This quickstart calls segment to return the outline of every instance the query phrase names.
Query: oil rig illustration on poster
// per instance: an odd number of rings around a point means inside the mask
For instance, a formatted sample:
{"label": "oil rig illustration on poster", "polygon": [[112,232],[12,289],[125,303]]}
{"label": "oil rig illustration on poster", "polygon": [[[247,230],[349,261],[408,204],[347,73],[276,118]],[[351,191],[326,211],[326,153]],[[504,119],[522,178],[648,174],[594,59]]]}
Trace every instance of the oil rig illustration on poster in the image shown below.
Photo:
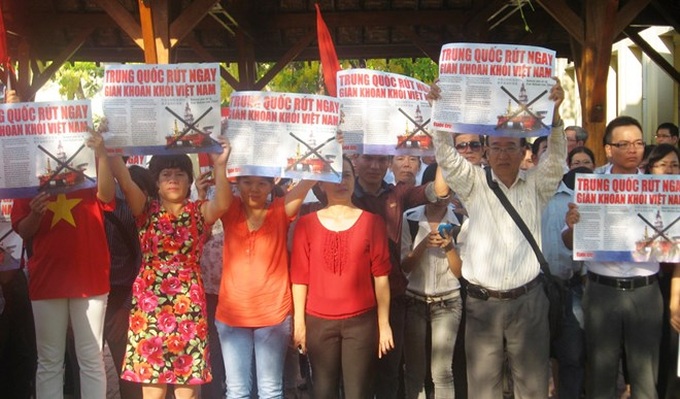
{"label": "oil rig illustration on poster", "polygon": [[[214,126],[206,126],[201,129],[198,123],[212,108],[212,107],[202,114],[198,119],[194,119],[194,115],[188,102],[187,102],[184,109],[184,116],[180,117],[166,107],[176,118],[170,134],[165,137],[167,146],[190,147],[204,147],[212,144],[210,137]],[[186,126],[180,130],[178,121],[183,123]]]}
{"label": "oil rig illustration on poster", "polygon": [[58,143],[57,151],[53,158],[58,162],[57,169],[53,169],[51,161],[49,157],[47,159],[46,165],[44,173],[39,176],[39,183],[41,187],[59,187],[72,186],[83,182],[85,177],[84,172],[88,164],[84,163],[77,165],[75,168],[72,163],[68,159],[60,140]]}
{"label": "oil rig illustration on poster", "polygon": [[408,120],[406,123],[405,134],[397,136],[397,144],[396,148],[404,147],[405,148],[413,148],[425,150],[432,148],[432,137],[424,130],[424,126],[430,121],[424,121],[419,104],[415,111],[415,116],[412,118],[404,111],[399,107],[399,111],[410,121],[415,125],[414,129],[410,131]]}
{"label": "oil rig illustration on poster", "polygon": [[[529,101],[526,89],[523,82],[517,99],[504,87],[500,88],[509,96],[507,108],[505,113],[497,116],[497,122],[496,129],[500,128],[524,131],[530,131],[538,129],[545,126],[542,121],[545,117],[548,111],[533,111],[530,106],[548,92],[545,91],[531,101]],[[513,107],[512,100],[516,103],[518,107]]]}

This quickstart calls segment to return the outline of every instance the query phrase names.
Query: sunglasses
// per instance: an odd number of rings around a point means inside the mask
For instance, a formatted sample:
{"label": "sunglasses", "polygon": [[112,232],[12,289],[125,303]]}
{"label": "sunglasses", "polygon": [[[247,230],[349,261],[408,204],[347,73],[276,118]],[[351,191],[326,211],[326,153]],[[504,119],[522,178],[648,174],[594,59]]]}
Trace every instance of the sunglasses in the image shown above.
{"label": "sunglasses", "polygon": [[472,141],[470,142],[462,142],[455,145],[455,148],[459,151],[463,151],[469,147],[472,151],[477,151],[481,149],[482,147],[482,143],[478,141]]}

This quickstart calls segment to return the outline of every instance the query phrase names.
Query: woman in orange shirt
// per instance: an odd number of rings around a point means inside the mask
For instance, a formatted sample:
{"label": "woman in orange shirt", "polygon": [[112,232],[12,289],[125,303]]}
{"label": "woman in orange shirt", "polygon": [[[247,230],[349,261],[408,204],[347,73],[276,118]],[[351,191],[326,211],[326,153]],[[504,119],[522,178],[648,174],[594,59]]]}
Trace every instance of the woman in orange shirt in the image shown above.
{"label": "woman in orange shirt", "polygon": [[222,218],[225,234],[223,258],[224,264],[217,309],[215,316],[224,358],[227,390],[227,398],[250,397],[252,389],[252,370],[254,361],[257,378],[257,390],[260,397],[283,397],[283,374],[285,354],[291,339],[291,319],[292,303],[288,270],[287,233],[290,222],[296,217],[304,198],[314,182],[303,180],[283,197],[268,201],[268,197],[274,186],[273,178],[251,176],[237,177],[237,186],[241,197],[229,197],[230,206]]}

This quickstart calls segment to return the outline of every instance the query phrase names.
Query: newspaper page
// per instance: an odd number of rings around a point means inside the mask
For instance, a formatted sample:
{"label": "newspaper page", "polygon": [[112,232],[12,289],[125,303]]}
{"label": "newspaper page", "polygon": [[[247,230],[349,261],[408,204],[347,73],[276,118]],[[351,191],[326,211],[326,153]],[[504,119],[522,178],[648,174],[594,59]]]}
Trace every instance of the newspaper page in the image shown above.
{"label": "newspaper page", "polygon": [[246,92],[235,92],[231,95],[227,133],[232,149],[228,165],[229,176],[238,176],[249,175],[330,181],[338,183],[341,179],[342,167],[342,149],[336,138],[340,117],[340,103],[337,98],[317,95],[248,91]]}
{"label": "newspaper page", "polygon": [[363,132],[363,153],[390,155],[433,155],[434,151],[430,131],[430,106],[426,98],[430,86],[415,79],[402,75],[365,69],[340,70],[337,75],[338,96],[343,102],[343,120],[340,127],[343,132]]}
{"label": "newspaper page", "polygon": [[22,249],[22,241],[19,235],[12,230],[10,218],[13,202],[11,199],[0,199],[0,271],[5,271],[17,269],[20,267],[19,261]]}
{"label": "newspaper page", "polygon": [[680,192],[680,176],[668,175],[611,175],[577,174],[575,192],[575,203],[579,206],[580,220],[575,226],[574,235],[574,260],[583,260],[631,262],[680,262]]}
{"label": "newspaper page", "polygon": [[443,46],[440,55],[438,84],[441,89],[441,98],[433,103],[433,127],[439,130],[460,133],[522,137],[549,135],[554,103],[548,99],[550,90],[555,82],[552,78],[555,74],[555,51],[539,47],[499,44],[451,43]]}
{"label": "newspaper page", "polygon": [[175,153],[220,152],[222,147],[213,139],[220,135],[220,84],[219,63],[204,64],[130,65],[107,65],[105,69],[103,88],[104,97],[102,107],[108,126],[107,147],[110,153],[122,155],[149,155]]}
{"label": "newspaper page", "polygon": [[90,101],[61,101],[5,104],[0,105],[0,157],[3,166],[0,172],[0,198],[12,198],[33,197],[41,191],[46,190],[51,193],[64,193],[94,186],[96,171],[94,152],[85,146],[86,141],[90,134],[88,128],[92,125]]}

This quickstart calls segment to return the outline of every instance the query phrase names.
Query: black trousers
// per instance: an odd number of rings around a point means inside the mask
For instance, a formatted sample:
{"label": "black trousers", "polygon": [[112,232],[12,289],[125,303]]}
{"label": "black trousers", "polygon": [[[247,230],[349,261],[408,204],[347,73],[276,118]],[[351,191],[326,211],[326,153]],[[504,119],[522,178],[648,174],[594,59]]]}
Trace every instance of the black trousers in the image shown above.
{"label": "black trousers", "polygon": [[4,312],[0,316],[0,395],[7,398],[28,399],[34,395],[36,369],[37,365],[37,356],[35,332],[32,309],[28,293],[28,284],[24,272],[20,270],[1,273],[8,280],[1,284],[5,302]]}

